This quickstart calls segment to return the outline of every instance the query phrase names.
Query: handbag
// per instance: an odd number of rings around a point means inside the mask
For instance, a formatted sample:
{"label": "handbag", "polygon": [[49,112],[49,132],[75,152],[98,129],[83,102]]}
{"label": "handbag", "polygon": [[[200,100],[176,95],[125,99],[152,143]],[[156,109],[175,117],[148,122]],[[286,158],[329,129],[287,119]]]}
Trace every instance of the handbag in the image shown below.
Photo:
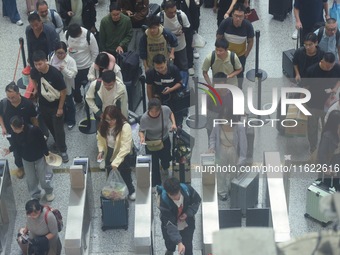
{"label": "handbag", "polygon": [[163,117],[163,113],[161,108],[161,118],[162,126],[161,139],[145,141],[146,143],[147,149],[150,151],[159,151],[163,149],[164,148],[163,139],[163,132],[164,128]]}
{"label": "handbag", "polygon": [[41,94],[48,102],[52,102],[59,99],[60,97],[60,91],[56,90],[53,86],[50,85],[48,81],[46,81],[42,76],[41,81]]}
{"label": "handbag", "polygon": [[249,14],[248,12],[245,16],[245,20],[246,19],[251,22],[255,22],[255,21],[259,20],[259,18],[255,9],[250,9]]}
{"label": "handbag", "polygon": [[339,3],[338,5],[336,0],[334,0],[333,3],[332,7],[329,10],[329,14],[331,18],[333,18],[338,21],[338,27],[340,30],[340,5]]}
{"label": "handbag", "polygon": [[194,33],[192,43],[192,47],[195,48],[203,48],[206,44],[207,43],[205,39],[200,35],[198,33]]}

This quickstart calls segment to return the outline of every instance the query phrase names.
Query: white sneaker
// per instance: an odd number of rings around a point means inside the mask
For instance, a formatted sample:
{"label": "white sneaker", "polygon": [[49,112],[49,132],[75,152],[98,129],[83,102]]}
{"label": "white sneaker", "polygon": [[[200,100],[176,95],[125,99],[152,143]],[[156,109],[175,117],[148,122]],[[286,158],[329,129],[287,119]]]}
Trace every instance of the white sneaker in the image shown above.
{"label": "white sneaker", "polygon": [[54,193],[50,193],[52,194],[46,194],[46,199],[48,202],[52,202],[55,198],[55,197]]}
{"label": "white sneaker", "polygon": [[193,51],[193,56],[195,59],[199,59],[200,55],[197,51],[195,47]]}
{"label": "white sneaker", "polygon": [[130,195],[129,196],[129,200],[134,201],[136,200],[136,192],[135,192]]}
{"label": "white sneaker", "polygon": [[22,20],[18,20],[16,23],[16,25],[21,26],[24,24]]}
{"label": "white sneaker", "polygon": [[296,40],[298,36],[298,30],[295,29],[295,30],[292,35],[292,39]]}
{"label": "white sneaker", "polygon": [[188,71],[189,75],[192,76],[196,73],[195,72],[194,68],[189,68]]}

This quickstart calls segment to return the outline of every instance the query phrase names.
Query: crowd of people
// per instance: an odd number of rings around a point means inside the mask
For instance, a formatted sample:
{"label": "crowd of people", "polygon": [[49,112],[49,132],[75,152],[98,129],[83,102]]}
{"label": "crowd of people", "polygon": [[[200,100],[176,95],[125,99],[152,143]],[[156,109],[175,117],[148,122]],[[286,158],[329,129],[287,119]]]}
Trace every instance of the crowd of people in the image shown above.
{"label": "crowd of people", "polygon": [[[47,171],[51,171],[47,163],[50,151],[58,153],[64,163],[69,162],[64,125],[71,131],[76,124],[76,105],[86,103],[96,118],[98,161],[102,161],[101,167],[107,171],[119,171],[128,188],[130,200],[135,200],[136,195],[131,176],[129,156],[133,147],[131,126],[128,122],[129,99],[121,68],[117,62],[121,54],[128,51],[136,51],[140,56],[140,67],[145,71],[148,109],[141,117],[139,135],[140,143],[146,145],[146,153],[152,154],[152,187],[163,184],[165,192],[160,203],[162,230],[168,254],[173,254],[177,244],[180,254],[192,255],[192,237],[194,229],[194,215],[197,211],[201,200],[196,191],[191,186],[183,187],[176,179],[169,176],[171,153],[170,131],[182,126],[186,111],[174,111],[177,93],[188,89],[188,77],[195,74],[194,58],[200,57],[192,46],[193,36],[198,32],[201,1],[194,0],[184,1],[164,0],[160,14],[149,13],[149,0],[111,1],[109,13],[101,19],[99,30],[95,24],[97,18],[94,0],[58,0],[57,11],[49,8],[47,2],[38,0],[36,10],[29,14],[26,35],[29,63],[32,68],[30,75],[33,98],[28,99],[20,95],[19,89],[13,82],[6,87],[6,98],[0,102],[0,125],[10,144],[5,154],[12,152],[18,169],[17,177],[22,179],[26,173],[27,186],[32,200],[26,204],[27,226],[21,232],[39,236],[45,235],[49,242],[51,254],[60,254],[60,243],[55,223],[46,223],[42,228],[36,229],[35,222],[44,220],[47,209],[40,205],[41,191],[38,186],[45,190],[46,199],[49,203],[55,199],[51,182],[45,178]],[[306,4],[306,0],[295,0],[294,9],[297,28],[303,31],[300,35],[302,46],[295,52],[293,60],[296,82],[311,92],[311,99],[306,105],[312,114],[308,119],[308,138],[311,153],[317,151],[317,160],[331,165],[339,163],[340,103],[335,103],[325,113],[324,106],[330,94],[337,93],[340,83],[340,48],[338,24],[335,19],[329,17],[325,2],[321,5]],[[254,28],[246,18],[249,8],[249,0],[215,1],[214,9],[217,13],[218,28],[216,32],[215,49],[207,55],[201,68],[205,82],[209,85],[222,81],[242,88],[246,59],[252,50],[254,41]],[[215,118],[237,121],[238,117],[233,114],[231,93],[225,89],[219,92],[224,101],[222,107],[216,107],[208,100],[208,113],[207,130],[210,152],[216,153],[216,161],[220,164],[242,165],[246,163],[247,145],[246,130],[241,126],[213,127],[212,123]],[[218,196],[223,201],[228,200],[233,173],[221,173],[218,179]],[[21,25],[20,15],[8,9],[17,7],[2,0],[12,22]],[[315,20],[306,14],[309,9],[318,14]],[[323,127],[319,144],[318,137],[319,118]],[[51,133],[54,141],[49,149],[46,141]],[[65,42],[59,40],[62,30],[65,34]],[[315,24],[322,21],[326,22],[316,28]],[[324,126],[325,115],[327,120]]]}

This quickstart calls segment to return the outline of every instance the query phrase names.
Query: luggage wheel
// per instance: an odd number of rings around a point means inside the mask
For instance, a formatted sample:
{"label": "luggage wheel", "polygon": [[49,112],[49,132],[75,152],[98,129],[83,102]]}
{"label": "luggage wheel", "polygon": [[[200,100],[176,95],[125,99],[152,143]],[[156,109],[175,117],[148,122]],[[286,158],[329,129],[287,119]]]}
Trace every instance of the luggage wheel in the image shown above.
{"label": "luggage wheel", "polygon": [[309,218],[310,216],[307,212],[306,214],[305,212],[304,217]]}

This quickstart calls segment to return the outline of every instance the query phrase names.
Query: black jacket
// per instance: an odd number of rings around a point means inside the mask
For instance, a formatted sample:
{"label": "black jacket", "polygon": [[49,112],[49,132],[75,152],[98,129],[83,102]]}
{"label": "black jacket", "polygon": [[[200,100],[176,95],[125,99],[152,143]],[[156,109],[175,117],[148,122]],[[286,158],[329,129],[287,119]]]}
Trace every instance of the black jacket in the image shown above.
{"label": "black jacket", "polygon": [[12,143],[10,147],[10,151],[17,151],[21,155],[23,159],[29,162],[33,162],[41,158],[45,155],[49,155],[48,148],[42,132],[39,127],[33,126],[29,124],[25,124],[23,132],[18,134],[13,132],[12,137]]}
{"label": "black jacket", "polygon": [[[160,218],[162,223],[162,227],[166,228],[167,233],[172,242],[177,244],[182,241],[182,238],[177,227],[177,220],[178,208],[171,198],[168,197],[168,202],[165,202],[160,195],[160,202],[159,206],[160,212]],[[184,198],[183,203],[183,210],[181,214],[186,213],[187,217],[186,221],[188,225],[194,224],[194,216],[197,212],[201,203],[201,198],[197,192],[189,185],[187,185],[189,193],[189,196],[186,191],[185,192],[181,186],[181,192]]]}
{"label": "black jacket", "polygon": [[190,28],[194,31],[198,31],[198,30],[200,23],[200,7],[203,3],[203,0],[200,0],[199,3],[201,4],[197,5],[195,2],[195,0],[190,0],[189,8],[187,5],[185,0],[177,0],[176,3],[177,9],[179,9],[183,11],[187,16],[190,24]]}
{"label": "black jacket", "polygon": [[302,47],[296,50],[293,57],[293,65],[297,65],[300,73],[301,78],[305,78],[307,74],[307,69],[312,65],[319,62],[323,57],[324,53],[317,45],[317,50],[316,54],[313,58],[313,62],[308,64],[308,66],[306,62],[307,56],[305,47]]}
{"label": "black jacket", "polygon": [[[95,4],[93,0],[82,0],[83,5],[82,14],[83,27],[89,30],[93,27],[95,27],[96,17],[96,13]],[[71,0],[61,0],[60,5],[60,16],[65,20],[65,24],[66,28],[69,24],[72,17],[68,16],[67,12],[72,11],[71,2]]]}

